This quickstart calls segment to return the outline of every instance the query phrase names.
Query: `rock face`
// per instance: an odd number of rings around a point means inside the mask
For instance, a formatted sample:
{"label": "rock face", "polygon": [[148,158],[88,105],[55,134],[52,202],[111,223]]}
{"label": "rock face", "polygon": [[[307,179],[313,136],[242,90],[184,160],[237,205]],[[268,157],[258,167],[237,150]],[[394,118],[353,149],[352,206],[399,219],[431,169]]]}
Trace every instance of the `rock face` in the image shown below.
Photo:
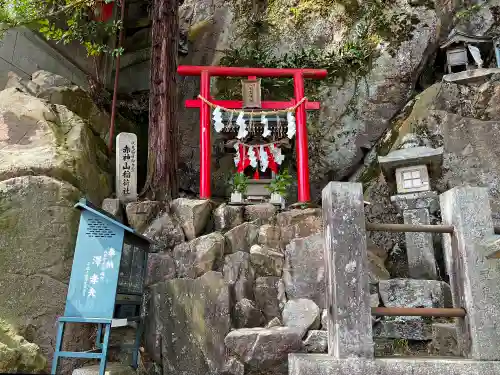
{"label": "rock face", "polygon": [[[230,316],[229,291],[221,273],[209,272],[197,279],[176,279],[157,284],[152,299],[150,311],[152,321],[156,320],[158,324],[156,328],[152,326],[147,327],[146,337],[154,336],[161,332],[160,346],[164,372],[182,375],[205,375],[209,373],[221,373],[226,363],[225,349],[223,343],[226,335],[230,329]],[[157,349],[148,347],[148,352],[154,353]]]}
{"label": "rock face", "polygon": [[[3,302],[0,308],[0,318],[11,324],[14,332],[25,338],[29,342],[12,341],[12,345],[18,343],[31,352],[32,360],[21,354],[20,361],[27,361],[25,370],[21,366],[17,371],[26,372],[41,370],[36,346],[47,359],[46,372],[51,362],[56,334],[56,319],[63,313],[80,212],[72,207],[83,196],[87,196],[96,206],[100,206],[104,198],[109,197],[112,191],[111,170],[105,143],[109,126],[109,116],[103,112],[93,103],[88,94],[60,76],[41,71],[33,74],[31,80],[25,80],[12,74],[5,90],[0,92],[0,218],[0,298]],[[68,350],[86,350],[92,348],[91,332],[87,326],[71,325],[67,328],[65,345]],[[68,373],[76,362],[71,359],[62,362],[59,370],[63,373]],[[117,116],[117,131],[135,131],[130,123],[125,128],[121,117]],[[18,350],[0,339],[7,347],[0,350],[2,354],[9,355]],[[112,207],[108,205],[109,210],[118,213],[120,207],[115,200]]]}
{"label": "rock face", "polygon": [[255,307],[255,304],[251,301],[247,299],[242,299],[236,303],[234,311],[234,320],[236,328],[252,328],[261,326],[265,320],[265,319],[261,311]]}
{"label": "rock face", "polygon": [[327,352],[328,346],[328,332],[321,330],[312,330],[308,332],[306,339],[303,344],[305,349],[308,353],[323,353]]}
{"label": "rock face", "polygon": [[110,166],[105,154],[106,150],[104,141],[95,135],[85,120],[61,105],[53,105],[12,88],[0,91],[0,115],[3,119],[0,128],[0,181],[19,176],[30,175],[43,175],[71,183],[80,190],[85,192],[94,203],[99,205],[103,199],[111,194],[111,183]]}
{"label": "rock face", "polygon": [[229,351],[238,357],[244,364],[248,366],[254,371],[259,371],[278,374],[286,374],[287,353],[292,353],[299,352],[302,347],[302,343],[300,335],[297,331],[289,328],[280,327],[274,328],[252,328],[235,330],[229,333],[225,339],[225,344]]}
{"label": "rock face", "polygon": [[[0,298],[3,302],[0,307],[0,317],[12,324],[14,329],[28,340],[39,346],[44,356],[51,360],[53,352],[53,343],[56,336],[55,318],[63,313],[79,218],[79,212],[72,207],[82,194],[72,185],[44,176],[24,176],[0,181],[0,232],[6,235],[0,235]],[[90,347],[89,331],[73,325],[68,327],[68,338],[65,342],[69,349],[78,350]],[[62,368],[67,369],[72,362],[66,361]]]}
{"label": "rock face", "polygon": [[164,203],[157,201],[143,201],[141,202],[132,202],[127,204],[126,209],[126,213],[129,225],[136,230],[141,233],[146,229],[148,225],[153,219],[157,217],[164,207]]}
{"label": "rock face", "polygon": [[252,265],[256,271],[258,275],[264,276],[268,275],[273,276],[281,276],[283,268],[284,259],[284,255],[280,252],[274,251],[266,247],[262,247],[258,245],[253,245],[250,250],[250,257]]}
{"label": "rock face", "polygon": [[41,353],[39,347],[35,344],[28,342],[22,337],[16,334],[13,329],[4,321],[0,319],[0,371],[8,373],[36,373],[45,369],[47,361]]}

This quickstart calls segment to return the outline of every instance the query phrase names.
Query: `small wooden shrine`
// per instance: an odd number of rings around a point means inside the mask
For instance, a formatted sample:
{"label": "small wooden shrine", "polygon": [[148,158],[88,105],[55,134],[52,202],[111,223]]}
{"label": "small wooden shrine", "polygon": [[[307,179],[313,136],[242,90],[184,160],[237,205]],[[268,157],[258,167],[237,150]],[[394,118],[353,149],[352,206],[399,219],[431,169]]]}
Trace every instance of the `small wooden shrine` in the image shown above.
{"label": "small wooden shrine", "polygon": [[441,49],[446,50],[446,69],[449,74],[466,70],[476,69],[485,67],[488,62],[496,57],[496,67],[500,67],[499,51],[497,42],[494,38],[486,36],[470,35],[454,29],[449,35],[446,41],[441,45]]}
{"label": "small wooden shrine", "polygon": [[[212,121],[214,131],[224,136],[226,147],[236,150],[234,158],[236,173],[248,174],[251,182],[246,194],[249,201],[269,194],[265,186],[279,171],[285,157],[282,148],[291,148],[295,144],[298,193],[298,202],[305,203],[310,201],[310,197],[306,116],[306,110],[319,110],[320,102],[309,102],[304,95],[304,79],[324,79],[327,75],[327,71],[322,69],[289,69],[204,66],[178,66],[178,73],[182,76],[201,76],[200,94],[197,99],[186,100],[185,104],[187,108],[200,108],[200,199],[211,199],[211,143]],[[261,77],[282,78],[293,78],[295,97],[289,101],[266,101],[261,99],[260,81]],[[217,100],[210,97],[210,77],[244,77],[242,84],[243,100]]]}

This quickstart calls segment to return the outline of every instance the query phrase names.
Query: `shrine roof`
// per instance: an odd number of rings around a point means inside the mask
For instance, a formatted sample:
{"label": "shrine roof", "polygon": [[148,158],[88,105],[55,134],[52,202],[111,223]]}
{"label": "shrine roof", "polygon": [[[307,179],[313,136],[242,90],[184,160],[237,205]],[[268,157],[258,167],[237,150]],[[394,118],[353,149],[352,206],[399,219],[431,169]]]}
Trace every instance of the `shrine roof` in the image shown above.
{"label": "shrine roof", "polygon": [[468,34],[464,32],[454,29],[450,33],[446,41],[442,44],[440,48],[446,48],[455,43],[464,42],[477,43],[481,43],[492,42],[493,38],[490,36],[476,35]]}
{"label": "shrine roof", "polygon": [[81,198],[78,203],[76,203],[74,207],[82,210],[86,210],[119,227],[123,229],[127,233],[137,238],[142,244],[147,245],[151,244],[152,242],[150,239],[137,232],[133,229],[125,225],[117,220],[114,216],[107,212],[97,207],[91,202],[85,198]]}

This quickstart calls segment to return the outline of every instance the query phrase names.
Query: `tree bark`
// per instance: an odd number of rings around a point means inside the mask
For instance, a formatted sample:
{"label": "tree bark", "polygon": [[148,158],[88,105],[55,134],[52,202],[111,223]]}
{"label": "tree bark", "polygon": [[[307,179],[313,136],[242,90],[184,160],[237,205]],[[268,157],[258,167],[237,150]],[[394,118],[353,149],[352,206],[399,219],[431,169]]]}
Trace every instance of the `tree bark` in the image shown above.
{"label": "tree bark", "polygon": [[156,200],[170,200],[176,197],[178,193],[178,138],[179,134],[177,116],[177,84],[176,84],[179,28],[178,15],[178,0],[154,0],[152,12],[152,42],[150,88],[149,119],[148,175],[143,193]]}

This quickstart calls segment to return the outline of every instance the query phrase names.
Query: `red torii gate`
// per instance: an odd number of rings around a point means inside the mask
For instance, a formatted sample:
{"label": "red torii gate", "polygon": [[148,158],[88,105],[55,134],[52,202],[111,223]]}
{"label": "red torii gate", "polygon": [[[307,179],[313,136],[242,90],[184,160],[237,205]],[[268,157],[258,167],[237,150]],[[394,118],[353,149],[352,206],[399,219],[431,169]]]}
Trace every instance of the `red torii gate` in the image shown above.
{"label": "red torii gate", "polygon": [[[243,109],[243,102],[231,100],[210,100],[210,78],[215,76],[236,77],[247,77],[254,80],[258,77],[283,78],[293,78],[295,99],[289,102],[281,101],[262,101],[262,109],[281,110],[289,108],[304,99],[304,78],[323,79],[327,77],[327,71],[323,69],[295,69],[261,68],[225,67],[215,66],[178,66],[178,74],[182,76],[201,76],[200,92],[201,96],[211,101],[216,105],[230,109]],[[306,110],[320,110],[320,102],[310,102],[306,100],[296,109],[296,142],[298,189],[298,201],[302,203],[310,202],[309,170],[308,163],[308,142],[306,120]],[[210,138],[211,132],[210,106],[200,99],[192,99],[184,101],[186,108],[200,108],[200,199],[211,199],[211,142]]]}

